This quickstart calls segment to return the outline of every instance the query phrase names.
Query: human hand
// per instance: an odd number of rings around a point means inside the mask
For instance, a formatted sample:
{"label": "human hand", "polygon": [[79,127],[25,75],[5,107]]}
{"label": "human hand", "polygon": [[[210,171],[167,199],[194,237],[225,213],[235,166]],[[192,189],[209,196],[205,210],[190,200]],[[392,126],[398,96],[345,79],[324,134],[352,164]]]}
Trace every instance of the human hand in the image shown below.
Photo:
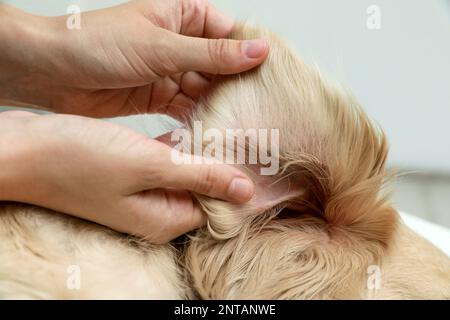
{"label": "human hand", "polygon": [[[99,223],[120,231],[145,237],[155,243],[164,243],[205,223],[205,216],[187,190],[235,202],[247,201],[253,196],[254,186],[240,171],[230,166],[222,165],[175,165],[171,160],[171,150],[167,145],[139,134],[125,127],[93,119],[67,115],[53,115],[39,116],[27,112],[13,111],[0,113],[0,178],[0,200],[23,202],[45,207]],[[238,185],[231,182],[238,181]]]}
{"label": "human hand", "polygon": [[141,0],[106,9],[81,13],[81,30],[69,30],[66,26],[67,17],[42,17],[32,16],[3,4],[3,11],[9,11],[0,27],[0,37],[4,43],[2,52],[6,52],[0,60],[0,68],[3,72],[3,82],[0,74],[0,99],[15,105],[32,105],[56,112],[83,115],[93,117],[109,117],[139,113],[162,113],[181,119],[185,113],[189,113],[196,100],[207,90],[210,80],[209,74],[231,74],[246,71],[262,63],[268,54],[268,47],[265,41],[246,41],[224,40],[232,31],[233,22],[205,1],[187,0]]}

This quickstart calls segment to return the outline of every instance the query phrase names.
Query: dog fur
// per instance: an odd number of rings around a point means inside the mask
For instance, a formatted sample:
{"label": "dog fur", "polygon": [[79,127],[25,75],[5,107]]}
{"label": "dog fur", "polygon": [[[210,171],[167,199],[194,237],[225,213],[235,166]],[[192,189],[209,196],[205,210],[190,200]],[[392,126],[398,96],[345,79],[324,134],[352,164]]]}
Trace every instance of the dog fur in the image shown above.
{"label": "dog fur", "polygon": [[[281,170],[274,176],[257,175],[258,166],[244,165],[237,166],[253,178],[257,187],[254,199],[246,205],[237,205],[199,195],[194,195],[208,215],[208,226],[193,233],[183,244],[153,245],[144,240],[118,233],[101,226],[40,208],[26,205],[4,204],[0,206],[0,298],[49,299],[186,299],[190,298],[211,299],[450,299],[450,258],[405,226],[389,202],[388,186],[392,174],[385,169],[388,147],[383,131],[368,118],[356,100],[337,84],[325,80],[317,69],[307,65],[277,37],[259,28],[240,26],[232,37],[236,39],[266,38],[270,43],[271,51],[269,58],[261,67],[241,75],[229,76],[218,80],[211,92],[199,105],[195,114],[185,123],[189,128],[194,121],[202,121],[203,129],[213,128],[223,131],[230,128],[279,129]],[[73,265],[80,267],[81,287],[75,291],[68,288],[68,268]],[[379,269],[381,282],[379,288],[369,288],[367,284],[371,265]],[[246,151],[258,146],[245,144]]]}

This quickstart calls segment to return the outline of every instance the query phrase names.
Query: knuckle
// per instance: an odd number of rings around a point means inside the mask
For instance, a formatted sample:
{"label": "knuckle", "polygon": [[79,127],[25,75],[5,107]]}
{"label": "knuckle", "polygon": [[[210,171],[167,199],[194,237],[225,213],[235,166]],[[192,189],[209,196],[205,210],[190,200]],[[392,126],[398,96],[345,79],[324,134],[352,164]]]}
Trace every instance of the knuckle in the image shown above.
{"label": "knuckle", "polygon": [[178,72],[178,65],[176,61],[178,61],[178,52],[174,51],[174,46],[170,39],[172,37],[166,37],[164,34],[156,38],[155,44],[152,53],[151,57],[152,59],[151,64],[154,69],[154,72],[161,78],[162,78],[168,75],[174,74]]}
{"label": "knuckle", "polygon": [[194,191],[206,194],[211,195],[217,185],[216,172],[213,166],[205,166],[200,172],[195,185],[194,187]]}
{"label": "knuckle", "polygon": [[208,43],[208,51],[209,57],[214,67],[216,68],[215,73],[221,73],[222,71],[222,65],[227,62],[228,58],[227,54],[230,48],[229,47],[229,41],[225,39],[219,39],[215,40],[210,40]]}
{"label": "knuckle", "polygon": [[192,19],[198,19],[202,18],[202,16],[205,10],[204,3],[204,1],[200,0],[196,0],[192,1],[185,1],[186,4],[187,2],[187,6],[186,10]]}
{"label": "knuckle", "polygon": [[169,171],[167,167],[163,165],[166,161],[163,155],[161,155],[162,152],[156,147],[150,144],[144,144],[145,148],[141,148],[141,150],[145,150],[141,154],[141,156],[136,162],[132,169],[133,176],[137,177],[138,180],[142,182],[144,186],[150,189],[157,188],[162,183],[166,182],[169,177],[167,173]]}
{"label": "knuckle", "polygon": [[150,240],[150,242],[156,245],[162,245],[166,244],[172,240],[166,235],[160,234],[156,234],[158,235],[153,235]]}
{"label": "knuckle", "polygon": [[183,11],[182,33],[188,35],[194,35],[199,36],[203,34],[204,24],[206,19],[207,7],[207,1],[203,0],[191,0],[187,1],[183,1]]}
{"label": "knuckle", "polygon": [[203,17],[206,12],[208,1],[206,0],[187,0],[183,1],[183,12],[188,14],[193,17],[199,18]]}

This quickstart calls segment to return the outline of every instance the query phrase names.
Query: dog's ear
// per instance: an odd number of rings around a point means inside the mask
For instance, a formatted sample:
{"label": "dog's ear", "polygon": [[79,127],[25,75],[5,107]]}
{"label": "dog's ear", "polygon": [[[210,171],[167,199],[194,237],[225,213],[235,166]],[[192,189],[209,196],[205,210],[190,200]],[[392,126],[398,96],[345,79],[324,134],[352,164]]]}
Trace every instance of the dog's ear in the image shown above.
{"label": "dog's ear", "polygon": [[255,185],[255,193],[251,200],[244,204],[235,204],[216,199],[212,199],[198,194],[194,194],[209,218],[208,225],[210,233],[217,239],[229,239],[238,235],[242,227],[250,225],[251,221],[260,220],[267,220],[270,216],[274,217],[284,208],[288,207],[292,200],[301,198],[305,191],[304,186],[297,180],[287,176],[283,177],[277,176],[264,176],[258,175],[254,170],[250,170],[241,168],[253,181]]}
{"label": "dog's ear", "polygon": [[247,169],[245,173],[253,180],[255,187],[255,193],[252,199],[244,206],[247,208],[243,213],[255,215],[260,214],[284,204],[286,204],[292,200],[301,197],[305,192],[305,185],[300,181],[298,177],[280,174],[281,175],[269,176],[260,175],[253,169]]}
{"label": "dog's ear", "polygon": [[279,164],[281,171],[272,176],[262,176],[247,163],[240,168],[250,175],[257,187],[255,196],[248,204],[240,205],[198,196],[199,201],[208,215],[208,231],[200,230],[192,240],[187,253],[187,262],[193,282],[201,297],[221,299],[244,298],[334,298],[361,297],[365,284],[367,266],[371,264],[379,265],[384,252],[389,248],[398,216],[390,205],[384,186],[389,174],[385,168],[388,146],[385,136],[381,129],[369,119],[353,96],[337,84],[325,80],[317,69],[308,66],[277,38],[257,29],[241,27],[232,36],[239,39],[266,37],[270,42],[270,56],[262,66],[240,76],[231,76],[221,82],[199,108],[195,118],[204,122],[204,128],[216,128],[223,131],[229,128],[274,128],[279,130]]}

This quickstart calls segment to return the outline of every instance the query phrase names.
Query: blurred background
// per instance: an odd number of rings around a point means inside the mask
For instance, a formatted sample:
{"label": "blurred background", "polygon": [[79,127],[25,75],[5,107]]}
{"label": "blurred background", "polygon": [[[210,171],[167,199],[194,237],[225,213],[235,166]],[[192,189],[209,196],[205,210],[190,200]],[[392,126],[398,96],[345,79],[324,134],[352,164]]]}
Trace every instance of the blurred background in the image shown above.
{"label": "blurred background", "polygon": [[[370,115],[380,123],[388,135],[391,145],[389,165],[403,174],[398,180],[394,200],[398,209],[450,228],[450,0],[340,0],[209,0],[215,5],[236,19],[258,23],[271,29],[283,37],[295,47],[301,56],[308,61],[317,63],[325,75],[336,79],[352,90]],[[6,1],[30,12],[43,15],[63,15],[70,5],[77,5],[84,11],[115,5],[126,1],[110,0],[12,0]],[[139,131],[155,136],[165,132],[158,116],[137,116],[112,120],[132,127]],[[372,29],[366,24],[374,12],[367,9],[374,4],[380,11],[379,28]]]}

